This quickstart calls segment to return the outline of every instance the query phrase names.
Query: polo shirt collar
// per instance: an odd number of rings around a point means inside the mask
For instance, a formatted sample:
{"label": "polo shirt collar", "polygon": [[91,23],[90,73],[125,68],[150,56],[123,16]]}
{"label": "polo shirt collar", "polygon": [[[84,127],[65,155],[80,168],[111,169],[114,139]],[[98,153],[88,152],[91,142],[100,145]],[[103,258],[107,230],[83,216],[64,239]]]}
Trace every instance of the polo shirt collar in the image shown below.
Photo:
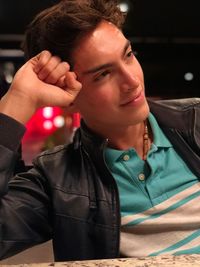
{"label": "polo shirt collar", "polygon": [[[153,138],[154,138],[153,142],[154,146],[162,148],[168,148],[173,146],[164,134],[162,130],[159,126],[155,118],[152,113],[150,113],[148,119],[150,125],[153,133]],[[134,150],[135,149],[131,148],[127,150],[119,150],[107,147],[105,151],[105,161],[112,165],[115,162],[126,153],[132,154]]]}
{"label": "polo shirt collar", "polygon": [[162,130],[159,126],[157,122],[157,121],[152,113],[150,113],[148,118],[149,124],[150,124],[153,135],[153,142],[155,146],[160,147],[167,148],[172,147],[172,145],[165,135]]}

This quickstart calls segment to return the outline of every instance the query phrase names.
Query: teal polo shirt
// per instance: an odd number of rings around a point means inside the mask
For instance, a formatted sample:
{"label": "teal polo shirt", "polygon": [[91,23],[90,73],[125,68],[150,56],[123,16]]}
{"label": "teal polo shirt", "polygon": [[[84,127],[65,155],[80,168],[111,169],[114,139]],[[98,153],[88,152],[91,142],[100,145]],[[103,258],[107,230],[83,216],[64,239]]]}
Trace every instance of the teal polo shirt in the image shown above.
{"label": "teal polo shirt", "polygon": [[198,182],[198,178],[192,173],[184,161],[180,157],[175,150],[172,145],[159,126],[154,116],[150,113],[148,118],[153,134],[153,142],[147,156],[147,160],[143,161],[137,154],[134,148],[131,148],[125,151],[112,149],[108,147],[105,151],[105,158],[107,165],[114,177],[118,186],[120,196],[121,214],[122,217],[130,213],[137,213],[148,209],[164,201],[193,184]]}
{"label": "teal polo shirt", "polygon": [[105,160],[118,186],[120,200],[121,216],[120,251],[122,257],[130,257],[151,256],[167,254],[179,255],[183,254],[200,253],[200,218],[199,214],[200,208],[200,184],[198,178],[191,171],[186,164],[176,152],[173,146],[159,126],[154,116],[151,113],[148,118],[153,134],[153,142],[147,156],[147,160],[143,161],[137,154],[133,148],[123,151],[107,148],[105,151]]}

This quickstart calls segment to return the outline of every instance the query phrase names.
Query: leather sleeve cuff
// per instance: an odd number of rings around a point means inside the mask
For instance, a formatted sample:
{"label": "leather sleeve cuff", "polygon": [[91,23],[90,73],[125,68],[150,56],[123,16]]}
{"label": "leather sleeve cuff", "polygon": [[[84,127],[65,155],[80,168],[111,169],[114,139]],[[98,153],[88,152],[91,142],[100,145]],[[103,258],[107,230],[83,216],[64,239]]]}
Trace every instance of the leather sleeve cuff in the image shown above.
{"label": "leather sleeve cuff", "polygon": [[4,146],[9,149],[13,151],[17,151],[20,145],[21,140],[26,130],[26,128],[25,126],[14,119],[2,113],[0,113],[0,145]]}

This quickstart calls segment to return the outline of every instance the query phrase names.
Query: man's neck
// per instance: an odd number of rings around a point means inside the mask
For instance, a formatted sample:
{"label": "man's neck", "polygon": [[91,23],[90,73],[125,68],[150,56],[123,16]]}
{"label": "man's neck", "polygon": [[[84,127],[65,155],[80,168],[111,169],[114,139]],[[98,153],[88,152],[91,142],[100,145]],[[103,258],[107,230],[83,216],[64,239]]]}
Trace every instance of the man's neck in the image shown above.
{"label": "man's neck", "polygon": [[119,150],[127,150],[131,148],[135,149],[139,157],[143,158],[144,154],[144,139],[145,125],[143,121],[139,123],[138,124],[125,127],[119,127],[119,125],[115,127],[112,126],[99,129],[98,126],[92,127],[90,126],[88,127],[92,129],[103,137],[107,139],[108,139],[108,146],[111,148]]}
{"label": "man's neck", "polygon": [[120,150],[127,150],[133,147],[141,158],[143,157],[143,140],[144,128],[144,124],[143,122],[141,123],[133,126],[129,126],[126,130],[127,131],[119,132],[115,132],[109,134],[111,135],[108,135],[108,146],[115,149]]}

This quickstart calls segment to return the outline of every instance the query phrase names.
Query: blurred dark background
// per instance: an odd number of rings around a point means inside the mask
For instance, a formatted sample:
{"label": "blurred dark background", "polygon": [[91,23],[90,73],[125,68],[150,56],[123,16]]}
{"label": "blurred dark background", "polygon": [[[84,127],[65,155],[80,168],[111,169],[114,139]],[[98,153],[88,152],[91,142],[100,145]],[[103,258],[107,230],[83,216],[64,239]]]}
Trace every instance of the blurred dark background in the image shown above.
{"label": "blurred dark background", "polygon": [[[124,29],[125,33],[131,41],[138,58],[144,70],[147,95],[155,97],[168,98],[199,97],[200,73],[199,67],[200,53],[200,21],[199,14],[200,2],[196,0],[187,1],[185,0],[120,0],[120,6],[124,11],[128,12],[127,20]],[[20,46],[26,26],[39,11],[56,3],[59,0],[0,0],[0,87],[1,95],[3,95],[10,83],[15,72],[20,66],[24,62],[23,53],[20,49]]]}

